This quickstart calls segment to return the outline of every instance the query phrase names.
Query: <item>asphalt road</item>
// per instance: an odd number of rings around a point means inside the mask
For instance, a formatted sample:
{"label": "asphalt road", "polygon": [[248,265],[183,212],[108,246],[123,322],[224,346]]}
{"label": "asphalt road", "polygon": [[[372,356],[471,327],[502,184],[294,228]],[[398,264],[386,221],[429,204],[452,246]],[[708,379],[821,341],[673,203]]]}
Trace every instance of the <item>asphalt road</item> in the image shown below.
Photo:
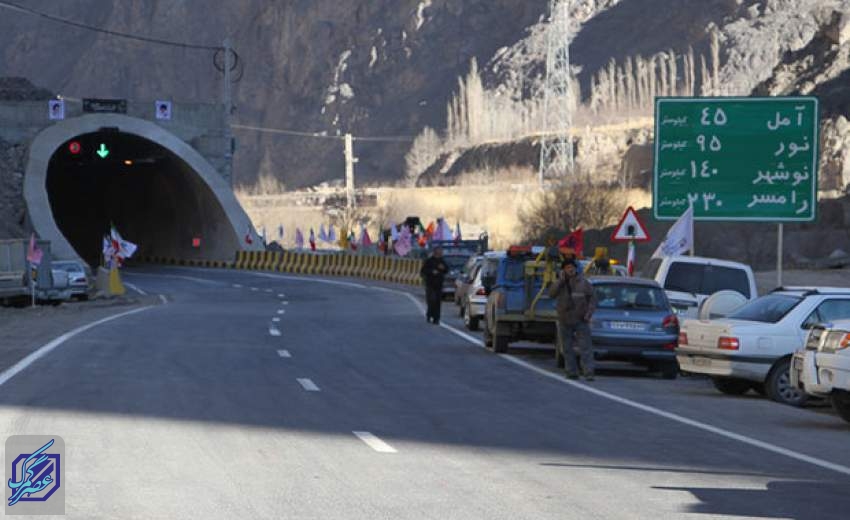
{"label": "asphalt road", "polygon": [[[66,446],[66,514],[73,518],[555,519],[740,518],[846,519],[850,505],[849,426],[823,408],[798,410],[755,397],[732,398],[716,393],[704,379],[665,381],[616,365],[601,369],[594,383],[570,382],[560,376],[548,349],[518,348],[500,357],[476,345],[477,336],[459,334],[460,321],[447,318],[440,327],[425,323],[419,297],[402,288],[231,271],[165,268],[125,273],[125,279],[147,294],[162,295],[165,302],[81,332],[0,385],[0,435],[50,434],[63,436]],[[453,305],[444,303],[444,315],[454,314]]]}

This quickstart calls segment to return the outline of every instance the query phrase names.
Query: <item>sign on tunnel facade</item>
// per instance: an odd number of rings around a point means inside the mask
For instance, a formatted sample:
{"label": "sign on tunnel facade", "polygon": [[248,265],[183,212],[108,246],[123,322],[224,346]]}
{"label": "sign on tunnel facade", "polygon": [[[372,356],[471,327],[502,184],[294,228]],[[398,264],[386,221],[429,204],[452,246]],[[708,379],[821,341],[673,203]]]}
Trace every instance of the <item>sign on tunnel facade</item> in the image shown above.
{"label": "sign on tunnel facade", "polygon": [[818,100],[812,97],[760,98],[660,98],[656,99],[653,192],[654,217],[663,220],[676,219],[692,204],[696,220],[712,220],[778,222],[813,221],[816,217],[818,177]]}

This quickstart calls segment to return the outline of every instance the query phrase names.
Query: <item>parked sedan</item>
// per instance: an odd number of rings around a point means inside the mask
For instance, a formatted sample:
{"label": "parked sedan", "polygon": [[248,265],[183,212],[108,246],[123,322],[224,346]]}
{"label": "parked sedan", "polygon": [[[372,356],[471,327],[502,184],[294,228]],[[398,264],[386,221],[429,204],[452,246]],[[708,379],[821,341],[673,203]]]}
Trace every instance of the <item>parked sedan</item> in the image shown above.
{"label": "parked sedan", "polygon": [[464,323],[467,328],[472,331],[478,331],[480,322],[484,318],[487,302],[487,292],[483,282],[484,278],[488,276],[494,276],[498,266],[499,258],[505,256],[505,252],[488,252],[477,262],[473,271],[470,283],[468,284],[462,297],[461,315],[464,319]]}
{"label": "parked sedan", "polygon": [[484,258],[480,255],[475,255],[470,257],[459,273],[455,280],[455,289],[454,300],[456,305],[458,305],[460,315],[463,316],[463,308],[464,306],[463,297],[466,293],[473,279],[474,271]]}
{"label": "parked sedan", "polygon": [[622,360],[635,362],[646,366],[652,371],[660,371],[664,378],[674,379],[679,372],[675,356],[675,348],[679,333],[679,322],[672,310],[663,289],[653,280],[615,276],[590,277],[598,301],[591,325],[591,334],[595,359],[604,360]]}
{"label": "parked sedan", "polygon": [[790,382],[791,356],[804,347],[808,331],[817,324],[842,319],[850,319],[850,288],[780,288],[771,293],[752,300],[725,318],[707,321],[688,319],[683,322],[676,356],[683,371],[709,375],[720,392],[735,395],[743,394],[752,389],[766,394],[775,401],[800,407],[806,402],[806,394]]}
{"label": "parked sedan", "polygon": [[72,260],[52,261],[52,270],[61,270],[67,272],[71,296],[84,300],[88,300],[92,287],[91,278],[87,269],[81,262]]}

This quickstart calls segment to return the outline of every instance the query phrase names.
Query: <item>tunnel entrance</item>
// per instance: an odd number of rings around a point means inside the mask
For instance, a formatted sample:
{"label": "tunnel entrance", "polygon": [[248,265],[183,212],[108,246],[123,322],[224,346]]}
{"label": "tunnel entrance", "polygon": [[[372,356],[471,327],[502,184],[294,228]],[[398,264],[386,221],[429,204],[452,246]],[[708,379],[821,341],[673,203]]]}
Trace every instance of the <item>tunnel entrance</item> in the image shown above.
{"label": "tunnel entrance", "polygon": [[46,178],[46,188],[51,212],[58,228],[76,252],[93,267],[101,263],[102,237],[114,226],[124,238],[138,245],[137,257],[159,257],[188,259],[229,257],[238,244],[234,231],[218,198],[195,170],[181,158],[157,143],[136,135],[105,127],[95,132],[79,135],[67,140],[58,147],[49,159]]}

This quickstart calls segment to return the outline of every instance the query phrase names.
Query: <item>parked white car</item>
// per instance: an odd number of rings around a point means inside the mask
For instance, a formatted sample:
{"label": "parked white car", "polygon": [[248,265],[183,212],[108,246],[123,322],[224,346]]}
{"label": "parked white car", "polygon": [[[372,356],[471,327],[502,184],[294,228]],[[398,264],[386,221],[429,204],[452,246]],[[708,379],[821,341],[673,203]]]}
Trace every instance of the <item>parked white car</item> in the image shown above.
{"label": "parked white car", "polygon": [[805,349],[794,353],[790,375],[792,385],[809,395],[820,397],[829,398],[834,408],[843,419],[850,422],[850,320],[840,320],[832,323],[814,326],[809,334]]}
{"label": "parked white car", "polygon": [[651,260],[643,270],[642,275],[647,278],[653,278],[664,288],[674,312],[681,318],[697,318],[700,306],[708,297],[717,292],[733,290],[739,293],[749,301],[757,296],[755,279],[752,269],[746,264],[719,259],[693,256],[674,256]]}
{"label": "parked white car", "polygon": [[688,319],[681,326],[676,357],[683,372],[710,375],[717,390],[727,394],[739,395],[753,389],[779,402],[799,406],[805,403],[807,396],[791,383],[789,373],[793,354],[804,346],[809,330],[817,324],[840,319],[850,319],[850,288],[779,288],[771,293],[751,301],[725,318],[707,321]]}

